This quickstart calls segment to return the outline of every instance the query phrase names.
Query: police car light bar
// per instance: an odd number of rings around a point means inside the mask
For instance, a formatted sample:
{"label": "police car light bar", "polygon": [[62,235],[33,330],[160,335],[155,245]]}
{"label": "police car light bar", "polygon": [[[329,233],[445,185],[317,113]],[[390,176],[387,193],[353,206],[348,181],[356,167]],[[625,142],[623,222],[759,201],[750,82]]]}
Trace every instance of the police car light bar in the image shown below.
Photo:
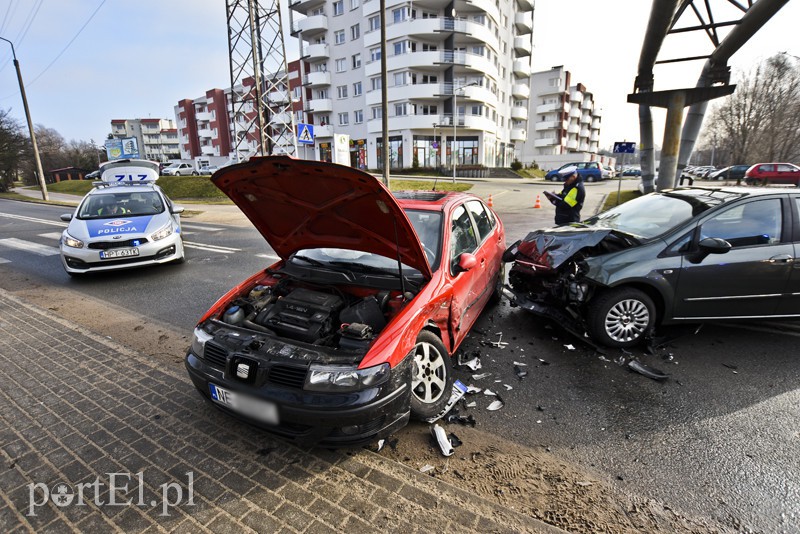
{"label": "police car light bar", "polygon": [[107,162],[102,165],[101,181],[105,184],[111,185],[115,183],[152,183],[158,180],[159,176],[159,167],[158,163],[152,161],[140,159],[122,159]]}

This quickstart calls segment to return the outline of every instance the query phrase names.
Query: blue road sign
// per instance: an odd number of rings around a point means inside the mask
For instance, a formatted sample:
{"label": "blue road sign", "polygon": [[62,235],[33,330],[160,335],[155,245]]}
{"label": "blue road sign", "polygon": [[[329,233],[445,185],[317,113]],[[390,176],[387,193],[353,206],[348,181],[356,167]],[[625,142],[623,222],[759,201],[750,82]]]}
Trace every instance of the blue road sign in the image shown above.
{"label": "blue road sign", "polygon": [[297,139],[298,143],[303,144],[314,144],[314,128],[312,124],[308,124],[299,123],[297,126]]}
{"label": "blue road sign", "polygon": [[635,153],[635,142],[614,142],[613,153]]}

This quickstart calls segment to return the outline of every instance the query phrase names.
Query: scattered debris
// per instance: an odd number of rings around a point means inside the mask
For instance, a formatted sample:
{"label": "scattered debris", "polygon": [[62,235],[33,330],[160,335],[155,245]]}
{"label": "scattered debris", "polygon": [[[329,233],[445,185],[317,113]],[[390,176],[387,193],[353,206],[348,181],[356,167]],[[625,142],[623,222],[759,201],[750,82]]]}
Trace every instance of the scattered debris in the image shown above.
{"label": "scattered debris", "polygon": [[527,366],[528,364],[526,363],[514,361],[513,364],[513,365],[518,366]]}
{"label": "scattered debris", "polygon": [[478,404],[474,401],[471,402],[466,404],[465,406],[469,408],[475,407]]}
{"label": "scattered debris", "polygon": [[482,368],[482,366],[481,361],[479,357],[474,357],[474,358],[468,361],[463,363],[463,367],[464,366],[473,371],[476,371]]}
{"label": "scattered debris", "polygon": [[503,384],[507,391],[513,389],[513,387],[507,384]]}
{"label": "scattered debris", "polygon": [[491,411],[495,411],[499,410],[504,407],[504,402],[498,398],[498,400],[493,401],[487,408],[487,410]]}
{"label": "scattered debris", "polygon": [[468,385],[467,388],[466,392],[469,396],[470,395],[481,392],[483,390],[480,388],[476,387],[472,385]]}
{"label": "scattered debris", "polygon": [[575,351],[576,350],[574,346],[571,344],[565,344],[564,346],[567,350],[571,351]]}
{"label": "scattered debris", "polygon": [[422,473],[425,473],[434,469],[435,469],[435,467],[429,464],[427,464],[423,466],[418,470]]}
{"label": "scattered debris", "polygon": [[492,373],[481,373],[483,374],[472,375],[472,378],[475,380],[479,380],[488,377],[492,375]]}
{"label": "scattered debris", "polygon": [[541,358],[538,358],[539,362],[543,365],[549,365],[551,364],[547,361]]}
{"label": "scattered debris", "polygon": [[723,366],[732,370],[736,370],[739,368],[735,365],[727,364],[726,363],[722,363]]}
{"label": "scattered debris", "polygon": [[396,451],[397,446],[399,442],[399,438],[395,438],[391,440],[390,439],[389,444],[390,448],[394,451]]}
{"label": "scattered debris", "polygon": [[484,395],[489,396],[497,396],[497,394],[488,388],[483,391]]}
{"label": "scattered debris", "polygon": [[592,484],[594,483],[587,481],[578,481],[577,480],[576,485],[583,487],[586,487],[594,485]]}
{"label": "scattered debris", "polygon": [[452,389],[451,396],[447,404],[441,412],[435,416],[426,420],[427,422],[432,423],[440,419],[448,413],[452,408],[464,395],[467,391],[467,387],[463,383],[458,380],[455,380]]}
{"label": "scattered debris", "polygon": [[537,405],[536,408],[537,411],[541,411],[541,412],[545,411],[545,408],[540,405]]}
{"label": "scattered debris", "polygon": [[385,439],[380,439],[377,444],[377,451],[375,452],[380,452],[383,448],[385,444]]}
{"label": "scattered debris", "polygon": [[660,381],[668,378],[668,376],[661,371],[650,367],[642,363],[635,359],[631,359],[627,364],[628,368],[651,379]]}
{"label": "scattered debris", "polygon": [[519,379],[521,380],[527,376],[529,372],[518,365],[516,363],[514,366],[514,370]]}
{"label": "scattered debris", "polygon": [[448,438],[446,433],[442,427],[438,424],[434,424],[431,428],[431,433],[439,448],[443,456],[451,456],[454,452],[453,447]]}
{"label": "scattered debris", "polygon": [[464,426],[468,426],[475,427],[476,425],[476,421],[472,415],[463,416],[465,415],[452,415],[452,414],[447,417],[447,423],[456,423]]}
{"label": "scattered debris", "polygon": [[498,336],[498,340],[493,342],[488,343],[492,346],[503,349],[510,343],[506,342],[502,342],[502,332],[497,332],[499,333],[494,334]]}
{"label": "scattered debris", "polygon": [[448,434],[448,438],[453,448],[456,448],[462,445],[464,443],[452,432]]}

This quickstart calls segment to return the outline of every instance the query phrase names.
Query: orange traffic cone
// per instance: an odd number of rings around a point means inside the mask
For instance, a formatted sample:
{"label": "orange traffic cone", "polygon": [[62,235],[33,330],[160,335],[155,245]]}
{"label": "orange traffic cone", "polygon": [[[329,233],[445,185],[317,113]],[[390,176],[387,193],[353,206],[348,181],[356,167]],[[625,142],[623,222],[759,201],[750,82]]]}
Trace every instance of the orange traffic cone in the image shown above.
{"label": "orange traffic cone", "polygon": [[536,209],[537,209],[541,208],[540,195],[537,194],[534,206],[532,206]]}
{"label": "orange traffic cone", "polygon": [[493,201],[492,196],[490,193],[487,203],[489,207],[493,207]]}

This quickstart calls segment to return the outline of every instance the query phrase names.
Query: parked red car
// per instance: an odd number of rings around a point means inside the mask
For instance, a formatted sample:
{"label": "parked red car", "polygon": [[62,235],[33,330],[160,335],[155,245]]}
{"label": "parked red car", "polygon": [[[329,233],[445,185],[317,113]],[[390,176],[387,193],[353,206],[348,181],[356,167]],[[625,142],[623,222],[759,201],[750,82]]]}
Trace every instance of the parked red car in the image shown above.
{"label": "parked red car", "polygon": [[451,358],[491,298],[499,299],[504,279],[505,232],[500,219],[480,198],[463,193],[428,191],[390,193],[379,180],[364,172],[338,165],[279,156],[258,158],[219,170],[211,180],[236,203],[282,259],[237,285],[200,319],[184,363],[197,390],[220,409],[280,435],[306,444],[352,445],[376,440],[404,426],[412,415],[423,420],[440,413],[451,396],[454,381]]}
{"label": "parked red car", "polygon": [[745,172],[745,183],[749,185],[783,184],[784,185],[800,185],[800,167],[790,163],[760,163],[752,166]]}

